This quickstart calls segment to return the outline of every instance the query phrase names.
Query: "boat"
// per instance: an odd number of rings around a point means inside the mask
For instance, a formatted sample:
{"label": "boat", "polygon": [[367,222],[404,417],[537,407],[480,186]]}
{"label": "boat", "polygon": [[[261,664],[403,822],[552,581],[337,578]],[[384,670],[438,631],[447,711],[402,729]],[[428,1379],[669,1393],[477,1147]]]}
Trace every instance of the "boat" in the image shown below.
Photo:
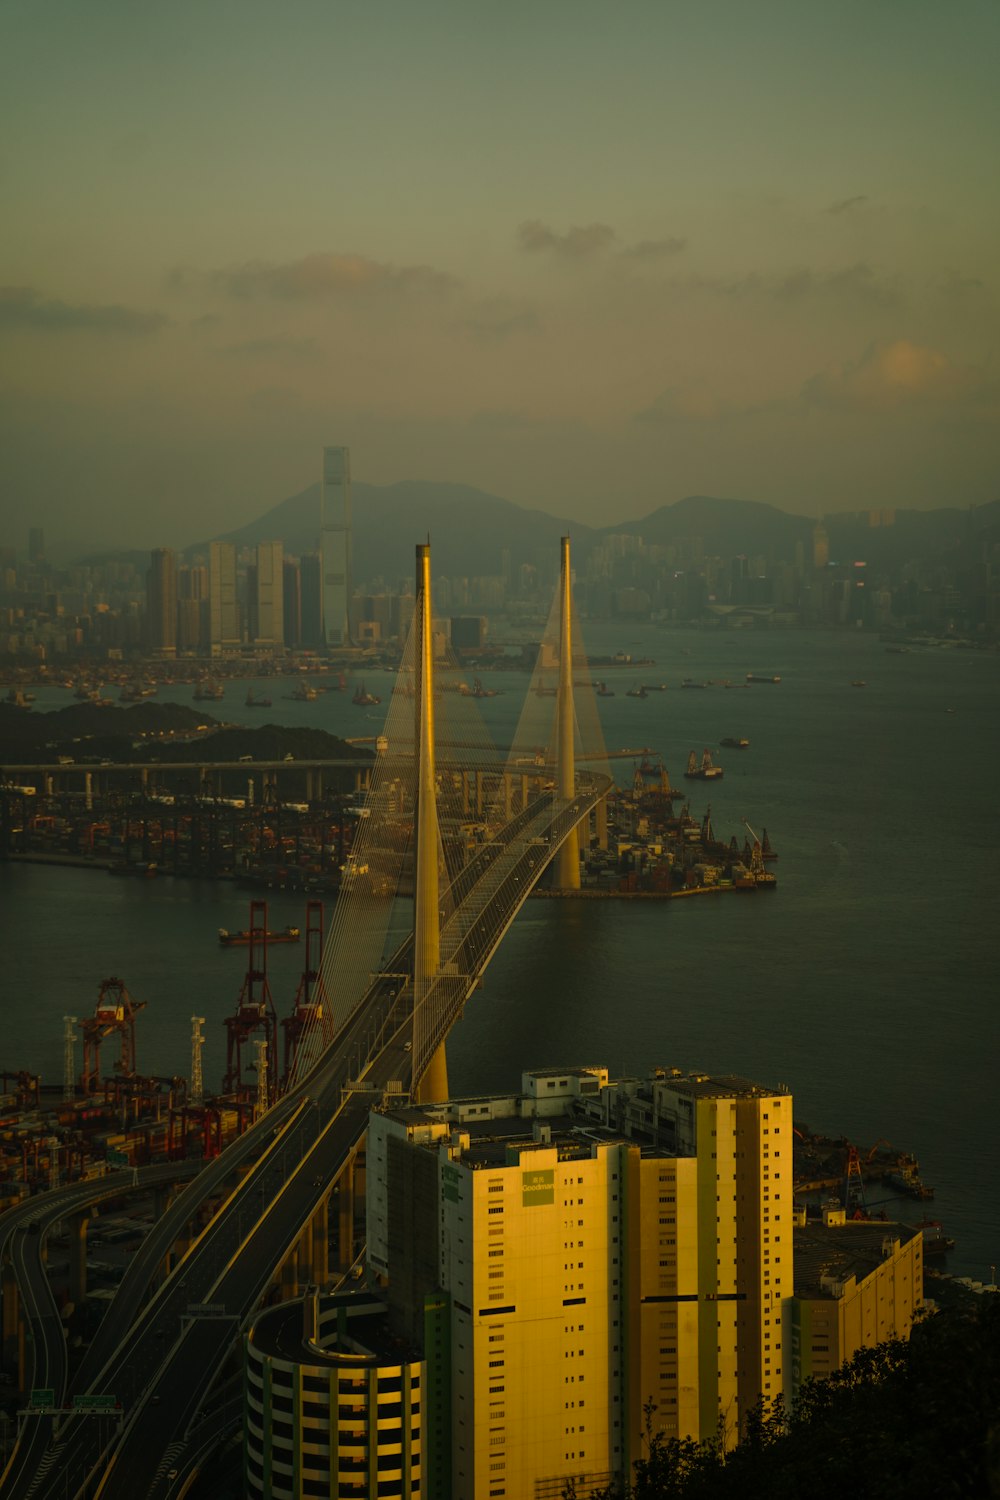
{"label": "boat", "polygon": [[297,701],[310,702],[315,701],[319,695],[317,689],[303,679],[303,680],[296,684],[295,688],[289,696],[291,700]]}
{"label": "boat", "polygon": [[262,708],[269,708],[273,705],[270,697],[262,696],[257,696],[252,688],[248,690],[245,701],[245,707]]}
{"label": "boat", "polygon": [[749,738],[728,736],[721,739],[720,743],[722,747],[730,748],[745,749],[749,747]]}
{"label": "boat", "polygon": [[610,689],[604,681],[601,681],[596,684],[595,691],[596,696],[601,697],[608,697],[615,696],[614,690]]}
{"label": "boat", "polygon": [[643,699],[647,697],[647,692],[644,686],[639,685],[627,690],[626,695],[633,698],[639,698]]}
{"label": "boat", "polygon": [[224,696],[224,686],[220,683],[207,679],[198,682],[193,695],[194,701],[220,701]]}
{"label": "boat", "polygon": [[767,832],[766,827],[762,829],[761,850],[763,861],[772,861],[777,860],[778,856],[771,846]]}
{"label": "boat", "polygon": [[558,697],[558,688],[554,686],[549,686],[540,682],[533,689],[535,695],[539,697]]}
{"label": "boat", "polygon": [[[221,926],[218,930],[218,938],[221,945],[225,947],[236,946],[249,946],[251,939],[251,932],[247,930],[231,931]],[[265,935],[267,943],[296,943],[300,941],[300,927],[289,925],[283,929],[275,931],[268,930]]]}
{"label": "boat", "polygon": [[683,679],[681,684],[682,688],[697,689],[705,689],[710,685],[706,682],[702,681],[698,681],[688,677]]}
{"label": "boat", "polygon": [[367,691],[363,682],[355,692],[352,698],[352,703],[356,706],[375,706],[381,703],[381,698]]}
{"label": "boat", "polygon": [[498,696],[498,690],[484,687],[479,677],[474,677],[473,685],[468,695],[477,699],[490,698]]}
{"label": "boat", "polygon": [[781,675],[760,675],[752,673],[746,673],[746,681],[749,683],[757,683],[776,684],[781,682]]}
{"label": "boat", "polygon": [[865,680],[853,680],[850,685],[857,688],[864,687],[867,685]]}
{"label": "boat", "polygon": [[714,764],[709,750],[706,746],[699,764],[697,754],[693,749],[690,753],[687,767],[684,773],[686,778],[707,780],[718,779],[724,775],[724,769]]}
{"label": "boat", "polygon": [[33,694],[26,693],[20,688],[12,687],[6,697],[5,701],[9,706],[26,710],[30,709],[35,699]]}
{"label": "boat", "polygon": [[940,1220],[925,1217],[912,1227],[921,1229],[923,1237],[923,1252],[925,1258],[941,1258],[955,1248],[955,1240],[943,1232],[943,1227]]}

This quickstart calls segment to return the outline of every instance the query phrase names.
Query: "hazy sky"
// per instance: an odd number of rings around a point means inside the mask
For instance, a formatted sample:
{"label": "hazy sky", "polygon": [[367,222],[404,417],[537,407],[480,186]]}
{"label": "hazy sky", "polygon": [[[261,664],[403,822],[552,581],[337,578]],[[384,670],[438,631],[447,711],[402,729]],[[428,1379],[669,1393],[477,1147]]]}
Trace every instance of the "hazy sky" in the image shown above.
{"label": "hazy sky", "polygon": [[609,525],[695,492],[765,500],[801,514],[873,506],[967,505],[999,497],[1000,5],[981,0],[323,0],[6,0],[0,10],[0,161],[5,228],[0,240],[0,540],[22,545],[30,514],[54,537],[114,539],[124,545],[182,544],[247,520],[318,477],[322,444],[350,444],[355,478],[460,480],[580,521]]}

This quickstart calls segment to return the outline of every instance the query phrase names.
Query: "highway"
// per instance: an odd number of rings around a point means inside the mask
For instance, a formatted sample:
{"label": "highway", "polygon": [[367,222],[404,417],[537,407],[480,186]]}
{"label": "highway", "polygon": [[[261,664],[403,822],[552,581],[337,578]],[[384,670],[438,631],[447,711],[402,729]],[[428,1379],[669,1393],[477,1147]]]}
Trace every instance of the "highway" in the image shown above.
{"label": "highway", "polygon": [[[272,1278],[354,1151],[366,1128],[369,1113],[389,1092],[407,1094],[472,993],[494,951],[553,853],[608,789],[609,778],[581,772],[572,801],[541,795],[477,853],[455,880],[441,933],[441,969],[414,1019],[412,983],[400,984],[413,941],[408,938],[390,959],[310,1074],[199,1176],[170,1207],[143,1264],[112,1305],[76,1388],[115,1394],[127,1416],[122,1440],[106,1444],[93,1419],[72,1416],[62,1423],[36,1473],[3,1491],[12,1500],[59,1500],[93,1494],[111,1500],[174,1496],[189,1469],[190,1445],[214,1383]],[[156,1273],[157,1260],[192,1217],[192,1205],[219,1193],[237,1158],[250,1168],[149,1303],[138,1309]]]}

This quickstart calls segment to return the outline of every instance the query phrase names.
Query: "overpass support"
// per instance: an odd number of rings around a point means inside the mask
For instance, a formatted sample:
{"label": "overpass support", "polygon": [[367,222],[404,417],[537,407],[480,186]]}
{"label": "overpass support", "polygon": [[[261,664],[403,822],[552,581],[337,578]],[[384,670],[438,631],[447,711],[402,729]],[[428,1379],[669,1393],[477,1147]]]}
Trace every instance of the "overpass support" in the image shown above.
{"label": "overpass support", "polygon": [[598,847],[606,851],[608,847],[608,816],[607,797],[605,794],[597,803],[594,811],[595,831]]}
{"label": "overpass support", "polygon": [[[440,936],[437,799],[434,735],[433,646],[430,546],[422,543],[416,547],[417,578],[417,658],[415,708],[415,740],[418,747],[414,924],[414,986],[416,1037],[420,1034],[420,1009],[437,974],[440,960]],[[446,1048],[443,1041],[438,1044],[418,1084],[417,1097],[420,1102],[448,1099]]]}
{"label": "overpass support", "polygon": [[[574,752],[575,718],[573,694],[571,582],[570,559],[570,538],[564,535],[561,539],[559,682],[558,688],[556,733],[557,753],[557,791],[560,799],[571,800],[575,794],[575,767]],[[555,862],[555,885],[561,889],[580,889],[579,840],[578,830],[574,828],[560,847]]]}
{"label": "overpass support", "polygon": [[16,1363],[19,1374],[19,1385],[23,1385],[22,1371],[24,1356],[24,1331],[18,1283],[13,1267],[9,1262],[5,1262],[2,1271],[2,1290],[0,1304],[2,1315],[2,1362],[8,1369]]}
{"label": "overpass support", "polygon": [[77,1310],[81,1309],[87,1293],[87,1233],[90,1217],[88,1212],[82,1211],[69,1217],[67,1221],[69,1256],[69,1271],[68,1284],[69,1296]]}

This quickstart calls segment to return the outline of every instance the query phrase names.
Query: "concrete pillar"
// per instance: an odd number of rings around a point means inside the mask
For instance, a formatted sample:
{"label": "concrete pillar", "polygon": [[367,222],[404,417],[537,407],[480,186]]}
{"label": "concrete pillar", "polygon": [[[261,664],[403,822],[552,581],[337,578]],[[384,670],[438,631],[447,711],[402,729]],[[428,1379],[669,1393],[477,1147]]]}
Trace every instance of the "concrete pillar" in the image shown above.
{"label": "concrete pillar", "polygon": [[480,770],[475,771],[476,791],[476,814],[477,818],[482,819],[485,810],[484,773]]}
{"label": "concrete pillar", "polygon": [[69,1258],[69,1296],[77,1309],[81,1308],[87,1293],[87,1233],[90,1217],[88,1211],[82,1211],[69,1217],[66,1222],[68,1234]]}
{"label": "concrete pillar", "polygon": [[84,776],[85,807],[89,812],[93,807],[93,779],[91,771],[85,771]]}
{"label": "concrete pillar", "polygon": [[336,1246],[336,1262],[338,1271],[345,1272],[353,1260],[354,1202],[354,1160],[353,1155],[342,1171],[337,1183],[336,1200],[337,1227]]}
{"label": "concrete pillar", "polygon": [[325,1288],[329,1280],[328,1249],[328,1199],[324,1198],[314,1214],[310,1224],[311,1242],[311,1258],[310,1279],[321,1288]]}
{"label": "concrete pillar", "polygon": [[[414,949],[415,1006],[419,1008],[439,970],[440,957],[439,877],[434,724],[433,657],[430,546],[424,543],[417,546],[418,669],[415,702],[415,735],[418,753],[415,858]],[[418,1086],[417,1095],[420,1102],[448,1099],[446,1048],[442,1040],[429,1061]],[[420,1037],[420,1018],[417,1014],[415,1036]]]}
{"label": "concrete pillar", "polygon": [[598,847],[603,850],[608,850],[608,813],[607,800],[606,796],[600,799],[595,808],[595,829]]}
{"label": "concrete pillar", "polygon": [[[556,737],[557,745],[556,789],[560,800],[571,800],[575,795],[575,768],[574,749],[575,717],[573,697],[571,611],[570,539],[565,535],[561,540],[562,561],[560,591],[560,668],[557,707]],[[579,832],[575,827],[561,845],[555,860],[555,885],[562,889],[580,889]]]}
{"label": "concrete pillar", "polygon": [[2,1272],[2,1295],[0,1295],[0,1315],[2,1315],[2,1360],[5,1365],[13,1365],[19,1358],[18,1348],[19,1338],[23,1343],[23,1325],[21,1315],[19,1288],[12,1265],[4,1264]]}
{"label": "concrete pillar", "polygon": [[529,798],[529,779],[527,775],[522,773],[520,777],[520,806],[519,811],[523,812],[527,805]]}
{"label": "concrete pillar", "polygon": [[297,1296],[299,1289],[299,1240],[293,1246],[281,1267],[280,1276],[280,1293],[283,1301]]}

